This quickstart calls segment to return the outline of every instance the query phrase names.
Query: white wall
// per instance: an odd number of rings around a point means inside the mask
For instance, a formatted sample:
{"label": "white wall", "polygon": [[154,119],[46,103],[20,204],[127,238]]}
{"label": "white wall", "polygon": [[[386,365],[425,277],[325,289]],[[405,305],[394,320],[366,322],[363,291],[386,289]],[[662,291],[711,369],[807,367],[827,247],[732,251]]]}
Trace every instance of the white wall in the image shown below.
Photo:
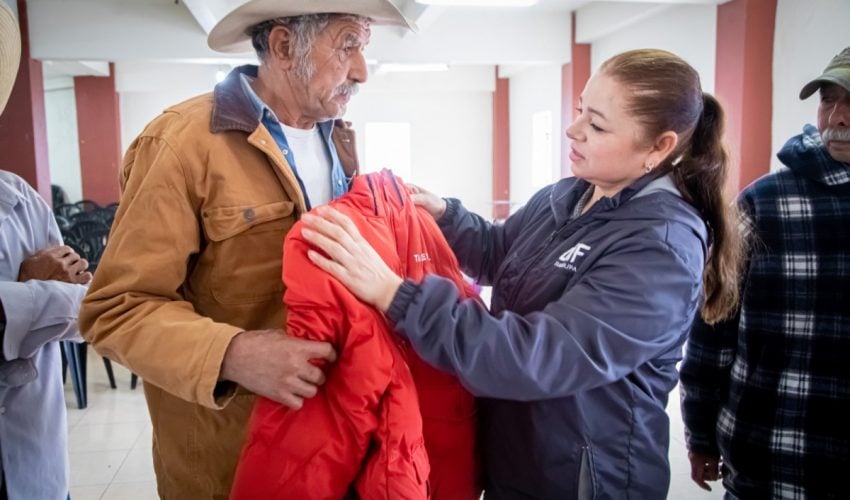
{"label": "white wall", "polygon": [[492,66],[457,67],[446,73],[420,73],[372,75],[359,94],[351,100],[345,119],[352,121],[357,133],[358,149],[361,161],[365,160],[364,130],[366,122],[410,122],[411,128],[412,176],[407,181],[413,182],[442,196],[450,196],[460,198],[468,208],[488,218],[492,215],[492,94],[495,83],[495,72]]}
{"label": "white wall", "polygon": [[37,59],[101,60],[106,61],[182,58],[214,58],[223,56],[208,48],[205,34],[194,18],[182,3],[171,1],[142,1],[136,0],[108,1],[27,0],[30,27],[31,53]]}
{"label": "white wall", "polygon": [[47,134],[48,156],[51,184],[61,185],[71,203],[82,199],[81,169],[75,96],[73,78],[59,78],[45,81],[44,87],[45,93],[45,107]]}
{"label": "white wall", "polygon": [[408,61],[413,62],[448,62],[466,64],[484,64],[539,63],[568,62],[570,57],[571,17],[568,11],[535,11],[527,12],[520,9],[477,9],[460,7],[444,8],[436,19],[420,32],[401,37],[393,29],[373,29],[370,45],[367,50],[368,57],[388,62]]}
{"label": "white wall", "polygon": [[120,62],[115,64],[116,78],[116,90],[120,96],[122,154],[149,122],[167,108],[192,97],[211,91],[216,84],[216,71],[230,72],[230,65],[212,65],[180,63]]}
{"label": "white wall", "polygon": [[696,69],[700,75],[703,90],[710,93],[714,91],[715,77],[716,27],[717,9],[716,5],[683,5],[670,8],[609,35],[593,40],[591,51],[591,69],[593,73],[606,60],[614,55],[628,50],[640,48],[656,48],[671,51],[684,59]]}
{"label": "white wall", "polygon": [[[173,0],[28,0],[28,8],[32,37],[32,54],[39,59],[105,60],[109,61],[217,59],[227,56],[208,49],[206,34],[185,5],[191,5],[199,12],[205,8],[198,4],[209,3],[208,13],[215,15],[230,10],[217,8],[221,1],[196,0],[191,2],[177,2]],[[429,7],[427,28],[416,34],[404,35],[401,29],[389,27],[374,28],[368,56],[386,62],[417,62],[432,61],[471,64],[490,64],[514,62],[565,62],[569,59],[570,15],[566,10],[526,11],[519,9],[480,9],[458,8],[444,9]],[[232,8],[245,0],[226,0]]]}
{"label": "white wall", "polygon": [[564,127],[561,123],[561,65],[547,65],[528,69],[518,73],[510,78],[509,94],[510,132],[510,163],[511,167],[510,192],[512,211],[524,204],[538,190],[532,184],[531,168],[532,160],[532,117],[535,112],[549,110],[552,114],[552,151],[553,179],[560,179],[560,168],[561,148],[564,137]]}
{"label": "white wall", "polygon": [[805,101],[799,101],[799,90],[809,81],[819,76],[832,57],[850,44],[850,28],[847,23],[850,18],[850,0],[778,0],[777,7],[774,53],[773,78],[773,113],[771,169],[775,170],[782,165],[774,155],[789,138],[800,133],[805,123],[816,124],[816,114],[818,103],[817,93]]}

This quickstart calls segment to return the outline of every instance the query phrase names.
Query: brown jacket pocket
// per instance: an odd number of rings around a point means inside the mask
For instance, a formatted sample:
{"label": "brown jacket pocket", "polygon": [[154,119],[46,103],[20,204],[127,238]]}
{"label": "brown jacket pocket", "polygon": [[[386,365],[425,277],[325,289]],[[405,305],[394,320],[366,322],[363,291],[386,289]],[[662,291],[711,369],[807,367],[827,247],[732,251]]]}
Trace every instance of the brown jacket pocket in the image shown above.
{"label": "brown jacket pocket", "polygon": [[212,208],[203,211],[203,225],[208,241],[202,260],[209,266],[209,288],[214,299],[223,304],[236,304],[260,302],[282,293],[282,253],[284,236],[295,223],[294,202],[282,201],[260,205]]}

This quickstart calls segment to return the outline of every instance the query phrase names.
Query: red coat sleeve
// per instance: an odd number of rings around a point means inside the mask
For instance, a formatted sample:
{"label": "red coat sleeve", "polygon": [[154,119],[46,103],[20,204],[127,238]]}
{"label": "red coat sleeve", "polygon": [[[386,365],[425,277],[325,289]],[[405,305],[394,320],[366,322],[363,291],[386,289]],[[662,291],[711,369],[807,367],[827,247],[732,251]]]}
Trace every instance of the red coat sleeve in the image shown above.
{"label": "red coat sleeve", "polygon": [[375,311],[359,302],[336,280],[314,266],[306,255],[308,244],[301,239],[300,225],[296,225],[285,241],[283,276],[286,286],[287,334],[306,339],[327,341],[333,344],[339,356],[337,362],[326,370],[327,381],[315,397],[307,399],[301,410],[294,411],[267,399],[259,399],[252,416],[247,438],[235,479],[231,498],[238,500],[252,498],[343,498],[360,471],[373,434],[378,424],[378,410],[382,396],[390,382],[395,356],[391,343],[370,341],[372,336],[385,334],[374,327],[377,321],[385,321]]}

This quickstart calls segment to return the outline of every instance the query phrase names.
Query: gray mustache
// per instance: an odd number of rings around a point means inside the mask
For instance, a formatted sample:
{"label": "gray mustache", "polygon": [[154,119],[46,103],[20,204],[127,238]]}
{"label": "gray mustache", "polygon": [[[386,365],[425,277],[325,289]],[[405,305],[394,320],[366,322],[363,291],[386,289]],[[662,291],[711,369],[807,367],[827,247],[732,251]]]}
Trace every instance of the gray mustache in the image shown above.
{"label": "gray mustache", "polygon": [[850,128],[838,129],[833,128],[829,128],[824,130],[821,134],[822,139],[824,142],[835,141],[850,141]]}
{"label": "gray mustache", "polygon": [[342,84],[336,88],[334,94],[349,97],[356,95],[359,91],[359,85],[356,83],[352,83],[350,84]]}

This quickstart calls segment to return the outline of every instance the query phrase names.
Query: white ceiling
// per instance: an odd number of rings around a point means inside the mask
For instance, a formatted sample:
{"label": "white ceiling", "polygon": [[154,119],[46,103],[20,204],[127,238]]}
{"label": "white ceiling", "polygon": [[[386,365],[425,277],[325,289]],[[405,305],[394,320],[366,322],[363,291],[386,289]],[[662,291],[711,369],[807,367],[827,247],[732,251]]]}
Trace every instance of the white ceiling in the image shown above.
{"label": "white ceiling", "polygon": [[[384,62],[441,62],[457,65],[480,64],[494,65],[561,64],[570,61],[571,11],[578,11],[577,35],[580,42],[591,42],[595,36],[603,36],[670,4],[717,4],[728,0],[628,0],[615,2],[603,0],[539,0],[537,5],[526,8],[489,8],[423,6],[412,0],[395,0],[402,10],[420,26],[416,34],[406,33],[399,29],[375,28],[367,54],[367,58]],[[33,58],[53,62],[44,66],[46,76],[101,74],[101,67],[91,62],[122,61],[194,62],[220,64],[251,60],[252,54],[223,55],[213,52],[206,45],[206,34],[215,22],[244,1],[240,0],[28,0],[31,49]]]}

